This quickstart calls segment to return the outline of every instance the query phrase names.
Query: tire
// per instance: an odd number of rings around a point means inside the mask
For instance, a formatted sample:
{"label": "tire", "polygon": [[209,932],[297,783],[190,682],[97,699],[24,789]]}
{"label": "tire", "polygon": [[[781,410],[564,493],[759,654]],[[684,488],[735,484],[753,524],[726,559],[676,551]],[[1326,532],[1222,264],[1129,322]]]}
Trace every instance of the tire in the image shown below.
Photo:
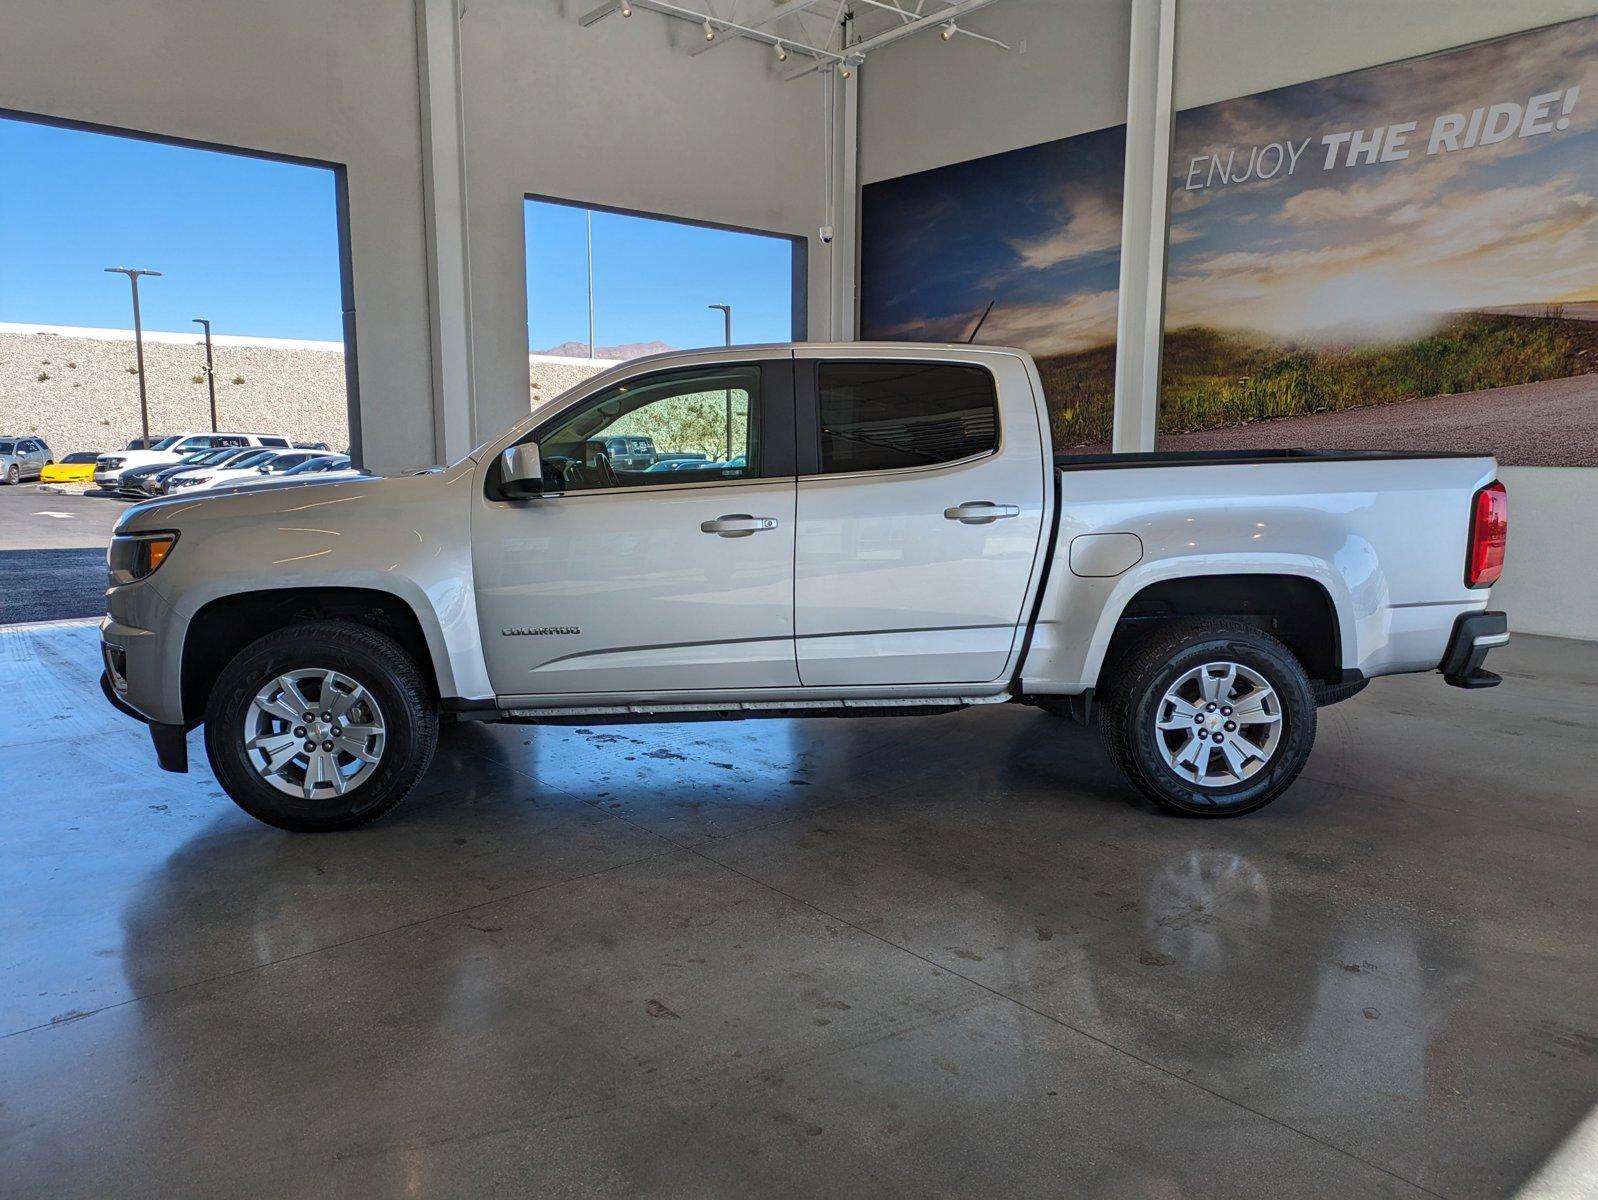
{"label": "tire", "polygon": [[[1282,642],[1250,626],[1222,620],[1196,620],[1165,623],[1138,640],[1105,669],[1109,684],[1100,713],[1101,732],[1109,753],[1132,786],[1166,810],[1189,817],[1233,817],[1256,811],[1280,796],[1300,774],[1313,746],[1316,724],[1315,695],[1303,667]],[[1235,700],[1238,713],[1259,714],[1260,722],[1231,722],[1226,699]],[[1191,733],[1186,724],[1189,714],[1196,718]],[[1182,767],[1184,757],[1199,760]]]}
{"label": "tire", "polygon": [[[375,630],[347,621],[314,621],[278,629],[247,646],[221,671],[205,710],[205,744],[212,769],[225,791],[245,812],[270,825],[291,831],[314,832],[353,829],[389,812],[411,791],[431,762],[438,734],[437,707],[416,663],[394,640]],[[314,720],[307,726],[296,712],[283,680],[291,680]],[[309,737],[314,752],[306,754],[302,737]],[[252,731],[261,745],[247,746]]]}
{"label": "tire", "polygon": [[20,472],[19,468],[16,464],[12,464],[6,472],[6,483],[11,486],[17,486],[20,482]]}

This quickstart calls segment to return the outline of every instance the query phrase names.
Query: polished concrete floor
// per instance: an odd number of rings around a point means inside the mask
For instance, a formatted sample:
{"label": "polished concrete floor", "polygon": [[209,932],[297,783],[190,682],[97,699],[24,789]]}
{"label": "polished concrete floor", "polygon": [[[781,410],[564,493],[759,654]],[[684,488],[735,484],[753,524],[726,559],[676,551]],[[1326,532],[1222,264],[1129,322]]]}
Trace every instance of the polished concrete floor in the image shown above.
{"label": "polished concrete floor", "polygon": [[1506,686],[1465,694],[1431,676],[1388,680],[1323,715],[1319,746],[1304,779],[1271,809],[1235,822],[1193,822],[1156,815],[1122,788],[1085,730],[1020,707],[925,719],[552,729],[453,727],[424,786],[384,822],[352,834],[296,837],[253,823],[223,798],[203,764],[187,778],[157,772],[144,734],[98,698],[93,628],[61,624],[0,634],[0,1196],[969,1195],[1311,1197],[1514,1194],[1598,1103],[1595,847],[1598,843],[1598,646],[1523,637],[1492,659]]}

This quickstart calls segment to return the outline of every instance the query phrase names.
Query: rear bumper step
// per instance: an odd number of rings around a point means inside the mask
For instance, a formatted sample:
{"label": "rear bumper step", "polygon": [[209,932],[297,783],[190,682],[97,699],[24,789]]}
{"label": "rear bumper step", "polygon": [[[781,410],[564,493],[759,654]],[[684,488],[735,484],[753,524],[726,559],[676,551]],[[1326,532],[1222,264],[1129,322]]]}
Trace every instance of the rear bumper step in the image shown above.
{"label": "rear bumper step", "polygon": [[1489,650],[1508,643],[1510,637],[1506,613],[1499,611],[1482,611],[1458,616],[1444,659],[1438,668],[1449,685],[1469,689],[1492,687],[1502,682],[1501,676],[1484,669],[1482,665]]}

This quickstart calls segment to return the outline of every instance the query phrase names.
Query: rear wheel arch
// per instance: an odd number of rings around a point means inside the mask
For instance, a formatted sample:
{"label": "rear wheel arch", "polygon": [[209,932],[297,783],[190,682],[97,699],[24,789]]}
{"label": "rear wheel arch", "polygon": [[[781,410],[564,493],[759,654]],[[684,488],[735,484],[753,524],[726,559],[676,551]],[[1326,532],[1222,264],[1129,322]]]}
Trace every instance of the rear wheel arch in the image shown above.
{"label": "rear wheel arch", "polygon": [[402,596],[376,589],[345,587],[298,587],[254,591],[217,597],[203,605],[187,623],[182,650],[181,689],[184,718],[189,723],[201,721],[211,691],[221,673],[239,652],[266,634],[291,625],[320,621],[345,621],[377,630],[392,639],[411,657],[436,702],[442,694],[437,656],[414,606]]}
{"label": "rear wheel arch", "polygon": [[1132,595],[1118,615],[1098,673],[1101,688],[1115,668],[1114,663],[1141,637],[1165,622],[1207,618],[1231,620],[1260,629],[1286,645],[1300,661],[1311,680],[1331,686],[1348,682],[1344,669],[1343,632],[1335,600],[1323,582],[1305,574],[1245,573],[1177,576],[1150,583]]}

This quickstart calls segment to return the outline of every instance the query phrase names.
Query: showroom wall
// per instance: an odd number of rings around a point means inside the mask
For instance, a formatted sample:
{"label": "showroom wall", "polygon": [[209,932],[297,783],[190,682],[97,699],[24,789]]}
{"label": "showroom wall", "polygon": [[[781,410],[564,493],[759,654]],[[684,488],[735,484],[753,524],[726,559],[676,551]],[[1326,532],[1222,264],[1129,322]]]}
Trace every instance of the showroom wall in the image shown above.
{"label": "showroom wall", "polygon": [[[0,20],[0,109],[347,165],[363,451],[368,466],[393,472],[439,461],[441,422],[435,396],[422,160],[416,0],[260,0],[250,3],[203,0],[11,0]],[[529,395],[521,197],[530,193],[809,237],[825,221],[823,84],[819,77],[785,84],[756,46],[689,59],[681,50],[687,27],[647,13],[582,29],[576,17],[589,6],[557,0],[472,0],[459,27],[465,102],[476,433],[485,438],[525,411]],[[810,244],[811,325],[824,330],[826,263],[819,241]]]}
{"label": "showroom wall", "polygon": [[814,236],[825,220],[823,79],[783,82],[773,55],[756,45],[737,45],[692,58],[684,52],[700,36],[696,27],[640,12],[630,19],[613,16],[585,29],[576,22],[572,6],[523,0],[472,0],[461,23],[475,360],[480,435],[484,437],[525,410],[527,332],[522,199],[529,194],[802,237],[812,250],[807,279],[812,312],[819,314],[826,301],[825,248]]}
{"label": "showroom wall", "polygon": [[[975,41],[910,40],[880,52],[862,69],[861,178],[865,184],[1124,123],[1130,0],[1010,0],[972,19],[972,27],[1026,50],[1009,55]],[[1332,7],[1312,0],[1178,0],[1175,99],[1180,110],[1598,12],[1594,0],[1528,0],[1510,6],[1491,0],[1414,0],[1401,6],[1378,0],[1349,0]],[[1598,597],[1591,585],[1592,562],[1598,561],[1598,534],[1582,516],[1598,506],[1598,468],[1509,468],[1503,474],[1513,496],[1509,569],[1494,596],[1519,630],[1598,639]],[[909,120],[906,115],[934,113],[937,120]]]}
{"label": "showroom wall", "polygon": [[185,0],[132,4],[106,0],[7,3],[0,24],[0,108],[347,165],[361,401],[360,426],[366,461],[380,468],[399,468],[432,462],[433,429],[418,143],[414,15],[409,0],[283,0],[254,4]]}

